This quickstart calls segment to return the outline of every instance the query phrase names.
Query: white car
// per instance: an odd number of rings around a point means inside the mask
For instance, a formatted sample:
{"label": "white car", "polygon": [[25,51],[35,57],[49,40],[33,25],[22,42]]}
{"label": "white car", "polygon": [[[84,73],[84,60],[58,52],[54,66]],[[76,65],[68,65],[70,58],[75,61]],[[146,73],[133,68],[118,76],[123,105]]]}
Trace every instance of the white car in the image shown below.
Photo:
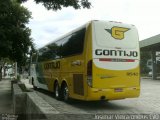
{"label": "white car", "polygon": [[151,70],[148,74],[149,78],[150,77],[152,76],[152,72]]}

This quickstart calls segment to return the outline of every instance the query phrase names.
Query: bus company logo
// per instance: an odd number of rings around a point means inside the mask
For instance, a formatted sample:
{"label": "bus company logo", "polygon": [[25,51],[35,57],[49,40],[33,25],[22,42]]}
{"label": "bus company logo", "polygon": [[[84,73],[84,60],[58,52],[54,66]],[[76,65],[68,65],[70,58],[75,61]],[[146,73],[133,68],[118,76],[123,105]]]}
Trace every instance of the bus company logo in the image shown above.
{"label": "bus company logo", "polygon": [[106,31],[110,33],[113,38],[120,40],[124,39],[124,33],[128,31],[129,29],[130,28],[119,27],[115,27],[117,26],[113,27],[110,29],[105,29]]}

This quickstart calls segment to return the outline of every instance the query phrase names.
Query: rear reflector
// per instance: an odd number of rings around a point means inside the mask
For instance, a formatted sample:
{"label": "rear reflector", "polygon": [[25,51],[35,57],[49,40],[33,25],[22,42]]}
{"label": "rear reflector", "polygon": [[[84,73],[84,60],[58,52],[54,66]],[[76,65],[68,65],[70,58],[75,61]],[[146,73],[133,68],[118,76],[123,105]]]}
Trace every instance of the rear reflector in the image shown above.
{"label": "rear reflector", "polygon": [[135,59],[122,59],[108,58],[99,58],[99,61],[103,61],[106,62],[104,61],[109,62],[135,62]]}
{"label": "rear reflector", "polygon": [[90,87],[92,87],[92,60],[89,60],[87,64],[87,82]]}

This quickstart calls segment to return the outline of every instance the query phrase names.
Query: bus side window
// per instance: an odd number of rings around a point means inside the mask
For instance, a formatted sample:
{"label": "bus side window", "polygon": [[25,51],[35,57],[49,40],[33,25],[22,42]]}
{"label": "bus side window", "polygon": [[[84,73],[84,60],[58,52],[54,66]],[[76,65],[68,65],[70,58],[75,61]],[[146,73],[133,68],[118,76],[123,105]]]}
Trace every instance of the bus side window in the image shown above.
{"label": "bus side window", "polygon": [[67,41],[66,38],[65,38],[61,41],[65,40],[63,41],[66,41],[62,46],[61,51],[63,57],[74,55],[79,54],[83,52],[84,39],[85,35],[85,28],[82,29],[74,33],[68,37],[67,36]]}
{"label": "bus side window", "polygon": [[82,29],[76,32],[71,35],[69,35],[57,41],[56,42],[49,45],[39,50],[38,57],[38,62],[42,62],[44,61],[58,59],[64,57],[70,56],[82,53],[83,51],[84,40],[85,34],[85,28]]}
{"label": "bus side window", "polygon": [[38,62],[48,61],[49,60],[53,60],[59,58],[58,53],[57,55],[57,51],[58,47],[57,44],[53,43],[54,44],[51,44],[42,49],[39,50],[38,58]]}

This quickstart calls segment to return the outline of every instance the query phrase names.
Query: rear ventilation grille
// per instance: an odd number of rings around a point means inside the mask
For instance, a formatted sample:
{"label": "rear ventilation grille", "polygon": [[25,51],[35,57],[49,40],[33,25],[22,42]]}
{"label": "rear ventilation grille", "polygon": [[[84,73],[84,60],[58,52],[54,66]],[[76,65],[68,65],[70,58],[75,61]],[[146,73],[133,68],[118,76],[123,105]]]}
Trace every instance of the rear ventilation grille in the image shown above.
{"label": "rear ventilation grille", "polygon": [[74,86],[73,84],[74,88],[74,93],[81,95],[84,95],[84,91],[83,78],[83,74],[73,74],[73,82]]}

